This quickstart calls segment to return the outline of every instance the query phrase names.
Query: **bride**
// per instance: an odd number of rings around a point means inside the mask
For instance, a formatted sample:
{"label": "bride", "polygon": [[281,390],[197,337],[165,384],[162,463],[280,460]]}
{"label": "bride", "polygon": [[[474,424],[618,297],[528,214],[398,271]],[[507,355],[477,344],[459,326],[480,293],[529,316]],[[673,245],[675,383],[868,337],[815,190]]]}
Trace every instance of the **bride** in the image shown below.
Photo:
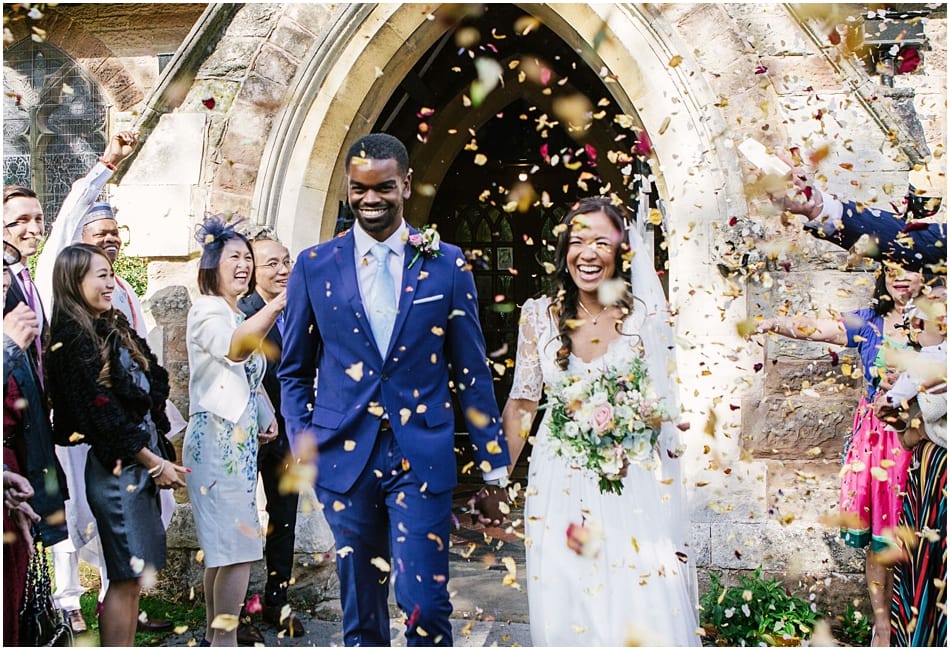
{"label": "bride", "polygon": [[[676,425],[664,421],[654,448],[645,461],[623,461],[621,494],[602,494],[597,475],[556,451],[547,407],[531,453],[525,509],[528,592],[532,643],[539,646],[699,645],[695,570],[687,543],[688,521],[679,457],[682,452]],[[677,406],[671,377],[673,350],[668,308],[652,263],[652,251],[644,250],[642,240],[632,226],[629,253],[624,244],[625,212],[604,197],[579,200],[561,223],[555,255],[555,285],[549,295],[527,301],[522,310],[514,383],[503,413],[504,430],[515,463],[521,452],[546,386],[549,404],[559,397],[550,391],[568,376],[593,379],[613,368],[632,367],[640,358],[653,389],[674,415]],[[624,259],[631,259],[632,283],[625,280]]]}

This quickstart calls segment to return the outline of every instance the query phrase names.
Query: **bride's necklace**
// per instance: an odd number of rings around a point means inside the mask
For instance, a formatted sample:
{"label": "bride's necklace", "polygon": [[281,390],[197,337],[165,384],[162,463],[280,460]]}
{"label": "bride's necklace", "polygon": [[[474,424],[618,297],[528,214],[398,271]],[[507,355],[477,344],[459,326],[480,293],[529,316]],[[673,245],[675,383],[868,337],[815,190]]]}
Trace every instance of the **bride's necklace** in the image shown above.
{"label": "bride's necklace", "polygon": [[596,315],[592,314],[584,304],[581,300],[578,300],[578,304],[581,309],[590,317],[592,324],[596,326],[598,322],[598,318],[604,314],[609,307],[610,306],[604,306],[602,310]]}

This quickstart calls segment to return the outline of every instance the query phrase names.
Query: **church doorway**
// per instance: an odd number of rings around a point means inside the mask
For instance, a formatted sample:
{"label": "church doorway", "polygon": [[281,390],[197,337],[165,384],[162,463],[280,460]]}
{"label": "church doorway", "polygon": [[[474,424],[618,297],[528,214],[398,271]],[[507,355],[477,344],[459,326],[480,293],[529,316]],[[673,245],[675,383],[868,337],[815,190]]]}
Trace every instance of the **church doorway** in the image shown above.
{"label": "church doorway", "polygon": [[[495,374],[497,403],[502,408],[511,387],[521,304],[546,288],[545,263],[552,262],[555,240],[551,231],[578,198],[615,192],[635,215],[657,205],[657,193],[651,183],[640,198],[640,185],[649,175],[650,143],[636,116],[626,115],[612,94],[610,84],[558,35],[514,4],[484,4],[477,13],[438,16],[452,24],[407,73],[382,110],[372,130],[390,132],[407,144],[415,180],[406,218],[415,226],[435,225],[444,239],[465,248],[473,265],[480,306],[480,317]],[[481,99],[477,93],[496,76],[497,86]],[[656,243],[658,269],[663,268],[666,248]]]}

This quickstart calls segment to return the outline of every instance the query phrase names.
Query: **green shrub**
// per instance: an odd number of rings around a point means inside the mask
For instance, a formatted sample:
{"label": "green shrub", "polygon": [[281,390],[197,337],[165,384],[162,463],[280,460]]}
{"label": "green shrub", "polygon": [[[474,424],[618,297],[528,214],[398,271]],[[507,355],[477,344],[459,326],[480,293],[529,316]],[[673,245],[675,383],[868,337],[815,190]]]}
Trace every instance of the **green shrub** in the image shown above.
{"label": "green shrub", "polygon": [[[129,283],[138,297],[144,296],[147,289],[147,268],[148,258],[126,256],[121,251],[113,266],[115,273]],[[40,245],[36,254],[27,261],[31,273],[35,278],[35,269],[36,263],[45,243],[45,239]]]}
{"label": "green shrub", "polygon": [[738,586],[724,587],[720,574],[710,574],[710,589],[700,597],[701,617],[703,626],[719,645],[746,646],[763,646],[790,645],[794,640],[807,638],[812,633],[817,615],[814,607],[808,602],[794,595],[779,581],[766,579],[761,576],[761,568],[757,568],[750,576],[741,576]]}
{"label": "green shrub", "polygon": [[841,630],[841,634],[844,640],[856,646],[866,646],[870,645],[872,634],[872,623],[868,616],[863,613],[860,609],[855,607],[853,603],[849,603],[843,616],[837,617],[840,622]]}
{"label": "green shrub", "polygon": [[114,264],[114,272],[130,284],[137,296],[141,298],[146,293],[148,280],[147,275],[148,258],[126,256],[121,253]]}

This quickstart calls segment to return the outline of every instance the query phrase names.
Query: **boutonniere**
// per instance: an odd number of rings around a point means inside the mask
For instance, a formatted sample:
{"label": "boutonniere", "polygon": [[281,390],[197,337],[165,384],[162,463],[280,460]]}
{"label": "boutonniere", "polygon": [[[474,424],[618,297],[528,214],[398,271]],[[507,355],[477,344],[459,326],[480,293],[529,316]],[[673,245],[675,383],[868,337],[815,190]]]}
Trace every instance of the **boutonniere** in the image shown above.
{"label": "boutonniere", "polygon": [[440,250],[440,237],[435,227],[426,226],[419,232],[410,234],[408,238],[408,244],[415,249],[415,254],[411,260],[407,268],[411,268],[421,256],[432,258],[444,255]]}

